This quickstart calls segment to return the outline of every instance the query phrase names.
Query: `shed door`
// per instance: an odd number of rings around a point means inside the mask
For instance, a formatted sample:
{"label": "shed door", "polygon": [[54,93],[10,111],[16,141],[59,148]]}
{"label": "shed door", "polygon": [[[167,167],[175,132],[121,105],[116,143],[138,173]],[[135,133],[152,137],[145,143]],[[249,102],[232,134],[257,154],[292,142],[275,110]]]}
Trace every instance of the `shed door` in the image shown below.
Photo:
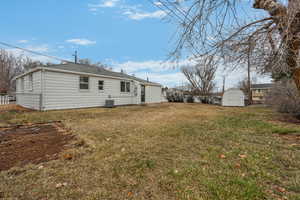
{"label": "shed door", "polygon": [[141,102],[144,103],[145,103],[145,85],[141,85]]}

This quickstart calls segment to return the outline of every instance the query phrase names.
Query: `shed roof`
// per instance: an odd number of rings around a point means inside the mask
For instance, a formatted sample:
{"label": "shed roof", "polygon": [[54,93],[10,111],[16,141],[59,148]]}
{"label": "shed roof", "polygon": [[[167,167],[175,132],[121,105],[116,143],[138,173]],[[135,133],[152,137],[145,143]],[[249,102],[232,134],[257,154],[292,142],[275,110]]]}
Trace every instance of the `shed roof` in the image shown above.
{"label": "shed roof", "polygon": [[262,84],[253,84],[251,85],[251,89],[267,89],[272,87],[274,85],[271,83],[266,83]]}
{"label": "shed roof", "polygon": [[244,103],[245,97],[243,91],[237,88],[231,88],[227,90],[226,90],[223,95],[222,102],[222,106],[245,106],[245,101]]}

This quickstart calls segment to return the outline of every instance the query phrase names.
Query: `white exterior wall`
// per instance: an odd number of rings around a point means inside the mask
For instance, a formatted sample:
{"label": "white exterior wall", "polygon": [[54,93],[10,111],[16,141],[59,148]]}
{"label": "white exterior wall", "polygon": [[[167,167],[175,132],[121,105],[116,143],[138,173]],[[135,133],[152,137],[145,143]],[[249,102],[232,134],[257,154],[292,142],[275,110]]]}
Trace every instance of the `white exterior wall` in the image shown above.
{"label": "white exterior wall", "polygon": [[[131,82],[131,93],[120,93],[120,81],[122,80],[107,78],[95,77],[89,76],[89,90],[79,90],[79,79],[80,75],[74,74],[46,71],[45,74],[44,97],[44,110],[63,109],[93,107],[105,106],[105,100],[109,99],[109,94],[114,101],[115,101],[115,105],[120,105],[137,104],[137,98],[134,94],[134,81]],[[104,90],[99,92],[98,87],[98,81],[103,79],[104,83]]]}
{"label": "white exterior wall", "polygon": [[146,98],[145,103],[158,103],[162,102],[162,90],[161,86],[156,86],[146,85]]}
{"label": "white exterior wall", "polygon": [[33,82],[33,86],[31,90],[31,88],[29,78],[30,75],[23,76],[24,82],[24,90],[22,90],[21,83],[21,79],[23,78],[19,78],[15,81],[17,81],[16,87],[16,102],[17,104],[27,108],[39,110],[41,106],[41,71],[37,71],[32,73]]}
{"label": "white exterior wall", "polygon": [[243,92],[241,90],[237,89],[230,89],[226,91],[225,91],[223,95],[222,102],[222,106],[245,106],[245,96]]}
{"label": "white exterior wall", "polygon": [[137,89],[136,104],[141,104],[141,84],[139,82],[135,82]]}
{"label": "white exterior wall", "polygon": [[36,110],[40,110],[41,108],[41,94],[28,93],[25,93],[21,94],[17,94],[16,96],[17,100],[17,104],[26,108],[28,108]]}
{"label": "white exterior wall", "polygon": [[[29,108],[39,110],[51,110],[64,109],[81,108],[105,106],[105,100],[110,99],[114,100],[115,105],[120,105],[141,104],[141,83],[135,80],[130,81],[131,85],[130,93],[122,93],[120,90],[120,85],[121,79],[108,78],[104,78],[96,76],[89,76],[89,90],[79,90],[79,80],[81,75],[76,73],[65,73],[46,70],[42,72],[40,70],[32,73],[33,75],[33,90],[30,91],[29,74],[24,76],[24,90],[21,90],[21,78],[17,78],[17,104]],[[146,103],[158,103],[162,101],[161,94],[161,86],[154,86],[146,85]],[[100,91],[98,88],[98,80],[104,80],[104,90]]]}

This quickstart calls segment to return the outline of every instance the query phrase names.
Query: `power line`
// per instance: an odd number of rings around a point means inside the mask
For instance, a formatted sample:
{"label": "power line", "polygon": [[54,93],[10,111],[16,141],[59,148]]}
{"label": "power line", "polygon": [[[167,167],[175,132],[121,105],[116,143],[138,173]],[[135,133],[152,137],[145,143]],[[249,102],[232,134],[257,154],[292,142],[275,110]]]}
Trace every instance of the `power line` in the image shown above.
{"label": "power line", "polygon": [[63,59],[53,56],[52,56],[38,52],[24,48],[9,44],[5,42],[1,42],[0,40],[0,44],[4,46],[7,46],[8,47],[17,49],[28,52],[32,54],[38,55],[50,58],[56,60],[58,60],[64,62],[71,62],[71,61]]}

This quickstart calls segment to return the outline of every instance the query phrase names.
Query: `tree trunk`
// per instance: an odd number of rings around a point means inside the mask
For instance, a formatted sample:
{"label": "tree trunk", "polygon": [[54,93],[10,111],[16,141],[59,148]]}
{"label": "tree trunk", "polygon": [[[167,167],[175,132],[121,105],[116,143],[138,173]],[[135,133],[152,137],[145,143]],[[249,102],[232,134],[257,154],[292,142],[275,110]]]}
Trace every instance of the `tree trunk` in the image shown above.
{"label": "tree trunk", "polygon": [[300,68],[296,68],[293,74],[293,79],[297,87],[298,91],[300,91]]}
{"label": "tree trunk", "polygon": [[300,16],[299,1],[293,0],[289,0],[289,3],[287,7],[280,3],[276,0],[255,0],[253,7],[257,9],[262,9],[268,12],[271,17],[273,17],[278,29],[281,34],[283,44],[286,44],[286,56],[285,60],[287,65],[288,65],[291,72],[292,72],[292,76],[295,83],[299,92],[300,92],[300,70],[298,62],[299,57],[300,45]]}

